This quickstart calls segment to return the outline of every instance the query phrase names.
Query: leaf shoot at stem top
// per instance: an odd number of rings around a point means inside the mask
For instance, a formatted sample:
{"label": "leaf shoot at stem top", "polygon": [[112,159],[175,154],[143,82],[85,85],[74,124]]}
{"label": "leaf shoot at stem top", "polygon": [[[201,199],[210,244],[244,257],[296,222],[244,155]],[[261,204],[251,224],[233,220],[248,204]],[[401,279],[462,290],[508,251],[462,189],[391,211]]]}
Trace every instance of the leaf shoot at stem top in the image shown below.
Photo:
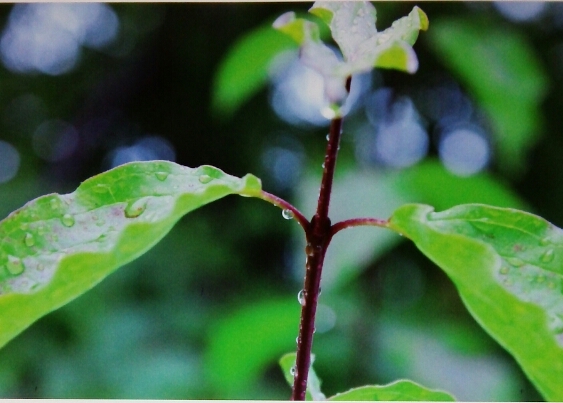
{"label": "leaf shoot at stem top", "polygon": [[426,14],[419,8],[415,6],[409,15],[394,22],[391,27],[379,33],[375,27],[376,17],[376,10],[370,2],[337,2],[317,1],[309,11],[319,17],[330,27],[333,38],[338,45],[342,53],[343,60],[330,48],[320,40],[318,26],[312,22],[296,17],[294,12],[285,13],[274,22],[273,26],[293,38],[300,46],[300,56],[303,63],[321,74],[325,83],[325,96],[331,105],[341,105],[347,96],[346,81],[351,75],[370,71],[374,67],[393,69],[413,73],[418,69],[418,60],[412,48],[420,30],[426,30],[429,24]]}

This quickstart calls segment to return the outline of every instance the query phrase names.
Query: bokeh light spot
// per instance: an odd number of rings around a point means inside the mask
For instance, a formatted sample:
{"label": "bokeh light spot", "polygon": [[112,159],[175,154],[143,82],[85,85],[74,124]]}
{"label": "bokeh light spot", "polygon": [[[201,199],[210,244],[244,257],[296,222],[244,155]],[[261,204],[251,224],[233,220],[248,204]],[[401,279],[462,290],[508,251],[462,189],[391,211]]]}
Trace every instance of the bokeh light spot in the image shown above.
{"label": "bokeh light spot", "polygon": [[20,157],[19,153],[14,146],[4,141],[0,140],[0,183],[5,183],[9,181],[14,178],[18,171],[20,166]]}

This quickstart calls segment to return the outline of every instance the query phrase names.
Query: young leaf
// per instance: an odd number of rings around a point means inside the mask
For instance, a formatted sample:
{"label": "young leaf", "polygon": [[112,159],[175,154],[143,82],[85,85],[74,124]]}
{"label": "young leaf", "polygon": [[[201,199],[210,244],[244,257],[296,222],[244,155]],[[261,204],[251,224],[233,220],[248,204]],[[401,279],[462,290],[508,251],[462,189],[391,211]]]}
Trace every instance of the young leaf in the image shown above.
{"label": "young leaf", "polygon": [[346,392],[337,394],[327,399],[330,401],[455,401],[454,397],[447,393],[442,391],[429,389],[409,380],[399,380],[383,386],[365,386],[352,389]]}
{"label": "young leaf", "polygon": [[563,231],[541,218],[532,214],[508,208],[500,208],[483,205],[463,205],[438,213],[430,205],[404,205],[396,210],[391,217],[389,227],[411,239],[421,251],[445,271],[455,284],[467,308],[484,329],[515,357],[524,371],[547,400],[563,400],[563,389],[560,384],[563,377]]}
{"label": "young leaf", "polygon": [[50,194],[31,201],[0,222],[0,347],[42,316],[58,308],[87,291],[116,269],[144,253],[165,236],[175,223],[188,212],[230,194],[256,196],[262,187],[258,178],[248,175],[241,179],[226,174],[217,168],[206,166],[193,169],[165,161],[128,163],[86,180],[72,193],[64,195]]}
{"label": "young leaf", "polygon": [[[306,400],[326,400],[326,396],[322,393],[320,388],[321,382],[314,370],[312,366],[314,362],[314,354],[311,357],[311,367],[308,375],[308,379],[306,396]],[[293,386],[294,375],[292,373],[292,369],[296,362],[296,353],[290,353],[283,355],[279,362],[284,375],[286,380],[290,386]]]}
{"label": "young leaf", "polygon": [[382,32],[378,33],[375,27],[376,13],[375,8],[368,2],[340,2],[316,1],[310,11],[329,25],[334,39],[340,48],[344,59],[342,62],[332,50],[320,41],[316,25],[303,19],[297,19],[293,13],[287,13],[279,17],[274,24],[275,28],[289,35],[300,45],[302,62],[320,73],[325,80],[325,95],[331,104],[340,104],[347,97],[346,82],[351,75],[370,71],[373,67],[389,68],[414,73],[418,67],[418,61],[412,47],[418,36],[419,31],[428,29],[428,18],[422,10],[415,6],[409,15],[394,22],[391,27]]}

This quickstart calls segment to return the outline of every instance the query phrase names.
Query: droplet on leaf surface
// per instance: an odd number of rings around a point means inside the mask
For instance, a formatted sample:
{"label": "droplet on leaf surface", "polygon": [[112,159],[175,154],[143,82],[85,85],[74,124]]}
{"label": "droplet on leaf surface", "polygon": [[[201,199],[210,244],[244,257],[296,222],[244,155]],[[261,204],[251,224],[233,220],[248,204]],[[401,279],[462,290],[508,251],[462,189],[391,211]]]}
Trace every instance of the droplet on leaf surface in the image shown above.
{"label": "droplet on leaf surface", "polygon": [[67,213],[66,215],[65,213],[61,219],[62,224],[67,227],[71,227],[75,224],[75,220],[73,216]]}
{"label": "droplet on leaf surface", "polygon": [[147,203],[145,199],[140,199],[128,204],[125,209],[124,213],[127,218],[134,218],[138,217],[145,211]]}
{"label": "droplet on leaf surface", "polygon": [[24,238],[24,242],[26,246],[31,247],[35,245],[35,240],[33,235],[29,233],[27,233]]}
{"label": "droplet on leaf surface", "polygon": [[168,178],[169,174],[170,173],[164,172],[156,172],[155,175],[157,179],[161,181],[165,181]]}
{"label": "droplet on leaf surface", "polygon": [[24,266],[22,261],[18,258],[10,255],[8,255],[8,261],[6,265],[7,270],[13,275],[17,275],[21,274],[24,270]]}
{"label": "droplet on leaf surface", "polygon": [[554,258],[554,251],[553,249],[549,249],[542,255],[540,259],[543,263],[547,263],[551,262]]}
{"label": "droplet on leaf surface", "polygon": [[212,181],[214,179],[210,176],[205,174],[201,175],[200,175],[198,179],[200,183],[205,184],[206,184]]}

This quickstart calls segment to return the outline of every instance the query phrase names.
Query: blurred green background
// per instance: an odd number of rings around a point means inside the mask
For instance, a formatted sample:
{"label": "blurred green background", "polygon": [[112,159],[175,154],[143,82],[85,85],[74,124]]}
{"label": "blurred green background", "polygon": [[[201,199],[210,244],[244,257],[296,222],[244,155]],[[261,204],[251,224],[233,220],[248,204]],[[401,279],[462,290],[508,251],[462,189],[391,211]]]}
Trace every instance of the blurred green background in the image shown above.
{"label": "blurred green background", "polygon": [[[319,78],[298,63],[292,42],[268,27],[277,16],[290,9],[304,14],[311,3],[225,4],[1,4],[0,8],[0,218],[37,196],[51,192],[68,193],[89,176],[131,160],[169,159],[191,167],[209,163],[239,177],[250,171],[263,179],[263,188],[292,202],[310,217],[314,212],[327,130]],[[291,393],[276,363],[282,354],[295,350],[300,308],[296,297],[304,278],[304,238],[295,222],[283,220],[279,210],[258,200],[229,197],[186,216],[158,246],[67,306],[43,318],[0,351],[0,398],[287,399]],[[430,20],[430,30],[421,34],[415,48],[421,67],[414,76],[388,70],[354,77],[350,112],[346,118],[331,213],[332,221],[359,216],[386,217],[404,202],[425,202],[441,210],[460,203],[477,202],[528,209],[563,227],[563,157],[563,3],[455,3],[421,3]],[[362,384],[383,384],[402,377],[453,393],[459,400],[542,400],[516,364],[468,315],[450,281],[441,271],[397,235],[375,228],[354,228],[336,236],[326,259],[314,346],[315,367],[327,396]],[[376,3],[380,31],[411,10],[414,2]]]}

